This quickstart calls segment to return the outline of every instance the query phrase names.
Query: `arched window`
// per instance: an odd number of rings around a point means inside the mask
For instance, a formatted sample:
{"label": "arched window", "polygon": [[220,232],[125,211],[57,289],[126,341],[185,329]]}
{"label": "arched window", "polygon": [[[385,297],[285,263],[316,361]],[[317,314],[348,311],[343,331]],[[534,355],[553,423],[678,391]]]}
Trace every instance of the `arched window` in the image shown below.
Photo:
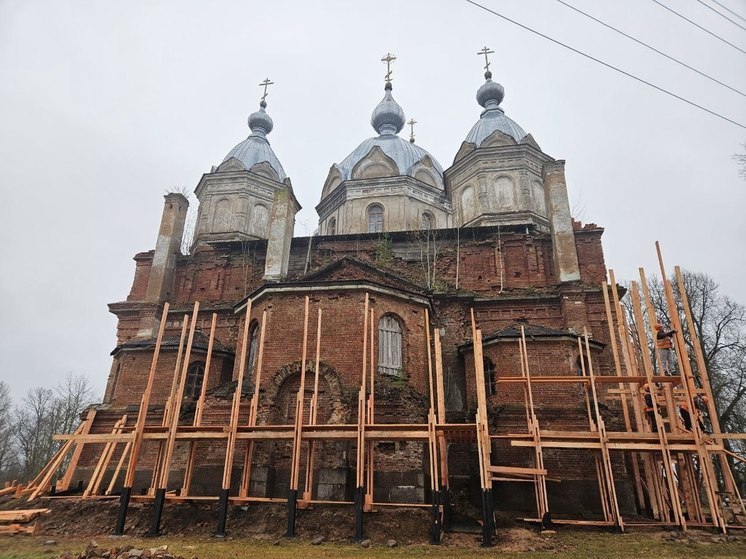
{"label": "arched window", "polygon": [[185,384],[184,394],[189,397],[194,398],[198,398],[200,395],[204,377],[205,369],[205,363],[201,361],[190,363],[187,373],[187,376]]}
{"label": "arched window", "polygon": [[484,374],[485,391],[487,396],[491,396],[495,394],[496,390],[496,370],[494,364],[489,358],[485,357],[483,360]]}
{"label": "arched window", "polygon": [[433,215],[429,212],[424,212],[421,217],[421,230],[430,230],[435,228],[435,219]]}
{"label": "arched window", "polygon": [[336,220],[333,216],[328,222],[327,229],[327,234],[330,235],[336,235]]}
{"label": "arched window", "polygon": [[247,379],[252,379],[254,375],[256,367],[258,354],[259,332],[260,330],[258,322],[255,321],[250,327],[250,334],[249,349],[248,372]]}
{"label": "arched window", "polygon": [[395,376],[403,376],[402,363],[402,328],[399,320],[392,315],[387,314],[381,317],[379,321],[379,332],[378,369],[380,373]]}
{"label": "arched window", "polygon": [[368,232],[383,232],[383,215],[384,211],[382,206],[378,204],[372,204],[368,209]]}

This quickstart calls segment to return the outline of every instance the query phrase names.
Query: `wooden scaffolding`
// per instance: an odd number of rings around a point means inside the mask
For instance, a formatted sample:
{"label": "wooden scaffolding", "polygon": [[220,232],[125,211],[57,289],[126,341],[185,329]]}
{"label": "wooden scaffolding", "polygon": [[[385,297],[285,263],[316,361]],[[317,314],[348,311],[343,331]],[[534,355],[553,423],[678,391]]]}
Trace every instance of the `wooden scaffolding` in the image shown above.
{"label": "wooden scaffolding", "polygon": [[[189,426],[178,423],[199,309],[196,302],[191,315],[184,316],[170,393],[159,422],[148,416],[169,306],[164,306],[146,386],[134,424],[124,414],[109,433],[90,433],[96,413],[93,409],[73,434],[54,436],[63,443],[56,456],[22,492],[32,500],[54,487],[53,480],[68,454],[71,460],[55,489],[67,491],[85,444],[103,446],[89,483],[80,498],[112,498],[119,476],[125,472],[115,533],[123,534],[130,500],[154,502],[151,534],[158,534],[165,502],[210,501],[218,502],[217,535],[225,535],[228,505],[267,502],[284,503],[288,509],[287,536],[295,536],[296,511],[318,504],[354,505],[356,539],[364,538],[364,513],[385,506],[422,506],[431,510],[431,542],[438,543],[447,527],[449,486],[448,457],[449,442],[475,443],[478,458],[483,516],[483,546],[493,545],[494,525],[492,482],[533,483],[536,515],[525,520],[543,523],[597,525],[623,530],[628,526],[712,527],[722,531],[743,527],[743,503],[727,460],[729,453],[723,446],[724,439],[744,439],[746,435],[721,432],[700,344],[696,337],[680,269],[674,268],[680,300],[676,301],[658,250],[666,298],[673,324],[679,366],[677,376],[656,375],[649,349],[655,317],[642,268],[640,282],[631,282],[630,303],[634,324],[630,329],[612,270],[608,271],[611,283],[602,287],[615,374],[599,376],[592,360],[588,330],[578,337],[580,375],[538,376],[531,374],[531,358],[523,326],[517,344],[521,371],[495,379],[498,385],[518,385],[523,391],[527,431],[522,433],[491,433],[487,406],[489,397],[486,392],[481,331],[471,310],[471,328],[474,364],[477,407],[473,423],[447,423],[440,329],[431,329],[429,310],[424,308],[429,406],[426,423],[406,424],[376,423],[375,400],[376,365],[375,312],[365,295],[360,381],[356,422],[344,424],[318,423],[319,372],[322,347],[322,308],[318,308],[314,359],[309,359],[309,296],[305,298],[300,380],[293,425],[258,424],[258,415],[268,313],[263,310],[248,417],[242,411],[242,395],[246,373],[252,300],[248,300],[241,340],[237,380],[228,425],[206,425],[202,422],[208,381],[204,378],[194,418]],[[548,449],[572,449],[590,452],[595,466],[600,502],[599,520],[564,518],[552,514],[543,452]],[[416,441],[422,443],[429,468],[430,503],[384,503],[374,501],[375,451],[380,441]],[[354,501],[324,501],[313,498],[313,482],[319,444],[326,441],[354,441],[356,455]],[[535,404],[535,387],[545,384],[578,385],[584,394],[588,426],[585,430],[551,430],[541,427]],[[284,499],[250,495],[251,474],[257,442],[285,441],[292,446],[288,496]],[[221,491],[215,496],[196,496],[190,493],[199,444],[225,444]],[[132,491],[145,441],[158,446],[149,491],[134,497]],[[622,516],[617,494],[621,463],[623,476],[633,481],[638,513],[630,519]],[[530,451],[530,460],[515,464],[494,464],[495,446],[499,440]],[[688,431],[679,420],[677,410],[684,403],[693,414],[704,401],[711,429],[707,433],[696,419]],[[169,482],[176,443],[187,443],[188,451],[183,479],[178,488]],[[690,365],[677,309],[682,307],[694,349],[695,370]],[[209,374],[217,316],[212,314],[205,376]],[[606,423],[610,413],[622,416],[624,431],[608,430]],[[306,371],[313,372],[313,391],[309,402],[304,396]],[[231,494],[233,471],[238,460],[241,474],[238,492]],[[102,483],[117,449],[120,454],[107,487]],[[241,459],[235,455],[239,441],[245,449]],[[652,390],[646,410],[645,386]]]}

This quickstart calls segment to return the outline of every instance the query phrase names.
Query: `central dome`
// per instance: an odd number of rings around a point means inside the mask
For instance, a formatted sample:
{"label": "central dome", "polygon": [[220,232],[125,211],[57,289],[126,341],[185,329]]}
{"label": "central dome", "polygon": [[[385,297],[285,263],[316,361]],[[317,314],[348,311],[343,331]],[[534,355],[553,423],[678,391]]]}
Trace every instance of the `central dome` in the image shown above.
{"label": "central dome", "polygon": [[387,82],[384,97],[374,110],[371,117],[371,125],[380,135],[365,140],[349,155],[339,164],[333,165],[339,172],[342,181],[351,179],[356,165],[370,154],[376,146],[397,165],[398,175],[414,176],[417,166],[426,159],[431,163],[434,171],[438,174],[439,182],[442,186],[443,170],[441,166],[429,152],[409,141],[403,139],[397,135],[405,123],[405,115],[403,109],[394,99],[391,92],[391,84]]}

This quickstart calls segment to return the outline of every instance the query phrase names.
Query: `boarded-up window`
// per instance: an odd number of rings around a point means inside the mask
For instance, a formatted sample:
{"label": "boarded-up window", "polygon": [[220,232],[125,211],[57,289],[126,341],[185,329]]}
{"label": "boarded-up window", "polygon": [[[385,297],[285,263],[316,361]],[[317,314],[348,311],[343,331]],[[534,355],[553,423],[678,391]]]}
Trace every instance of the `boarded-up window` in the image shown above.
{"label": "boarded-up window", "polygon": [[485,357],[483,361],[484,373],[485,390],[487,396],[491,396],[495,394],[496,388],[496,369],[494,363],[490,359]]}
{"label": "boarded-up window", "polygon": [[253,378],[257,362],[258,351],[259,325],[256,321],[250,326],[249,358],[248,363],[248,378],[251,379]]}
{"label": "boarded-up window", "polygon": [[191,363],[188,369],[184,392],[185,395],[192,398],[197,398],[200,396],[205,370],[205,363],[200,361]]}
{"label": "boarded-up window", "polygon": [[383,207],[377,204],[373,204],[368,209],[368,232],[383,232]]}
{"label": "boarded-up window", "polygon": [[403,376],[402,363],[402,328],[400,322],[392,315],[386,314],[379,321],[379,333],[378,369],[380,373],[395,376]]}

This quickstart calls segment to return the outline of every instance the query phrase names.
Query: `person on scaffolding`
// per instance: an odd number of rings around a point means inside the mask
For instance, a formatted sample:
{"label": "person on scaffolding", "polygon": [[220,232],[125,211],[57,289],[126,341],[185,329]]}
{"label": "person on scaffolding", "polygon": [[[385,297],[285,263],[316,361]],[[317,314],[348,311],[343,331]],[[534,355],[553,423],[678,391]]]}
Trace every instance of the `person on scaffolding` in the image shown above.
{"label": "person on scaffolding", "polygon": [[[645,411],[651,427],[653,433],[657,433],[658,431],[653,400],[653,396],[651,392],[650,385],[646,383],[641,388],[643,396],[643,400]],[[656,397],[657,400],[657,394]]]}
{"label": "person on scaffolding", "polygon": [[660,361],[660,367],[664,375],[669,376],[676,374],[676,369],[675,352],[673,342],[673,336],[678,332],[675,330],[666,331],[661,324],[657,323],[654,326],[656,333],[656,345]]}
{"label": "person on scaffolding", "polygon": [[[695,410],[695,414],[701,433],[708,433],[705,426],[703,412],[706,409],[708,400],[707,397],[700,394],[694,397]],[[683,423],[684,427],[687,431],[692,431],[692,421],[688,403],[685,398],[680,402],[679,409],[679,413]]]}

